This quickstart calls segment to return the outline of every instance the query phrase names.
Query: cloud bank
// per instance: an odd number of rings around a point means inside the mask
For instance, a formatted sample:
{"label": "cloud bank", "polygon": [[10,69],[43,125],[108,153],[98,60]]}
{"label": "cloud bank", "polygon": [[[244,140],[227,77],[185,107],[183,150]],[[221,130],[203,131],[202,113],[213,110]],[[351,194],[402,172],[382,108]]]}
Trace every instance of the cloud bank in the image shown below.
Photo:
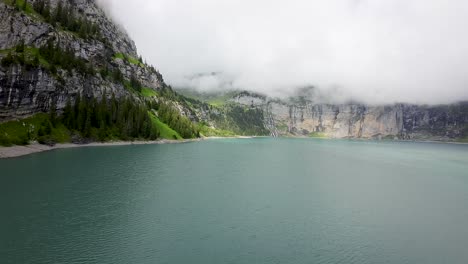
{"label": "cloud bank", "polygon": [[[230,87],[252,90],[269,94],[288,93],[298,87],[312,85],[327,93],[339,93],[341,97],[372,103],[408,102],[417,103],[446,103],[468,99],[468,0],[292,0],[286,1],[264,0],[103,0],[112,17],[124,27],[135,41],[140,53],[164,75],[166,81],[174,86],[194,86],[200,89],[226,89]],[[199,74],[214,72],[218,74]]]}

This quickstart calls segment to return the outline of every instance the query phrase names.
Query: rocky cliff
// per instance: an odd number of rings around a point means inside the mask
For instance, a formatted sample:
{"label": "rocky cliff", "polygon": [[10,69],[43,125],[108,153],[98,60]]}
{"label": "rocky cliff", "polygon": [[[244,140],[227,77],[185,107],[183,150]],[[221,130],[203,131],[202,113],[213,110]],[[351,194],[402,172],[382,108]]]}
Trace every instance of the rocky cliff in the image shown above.
{"label": "rocky cliff", "polygon": [[271,136],[282,136],[286,135],[301,136],[314,136],[336,138],[414,139],[423,140],[435,140],[450,141],[468,137],[468,103],[460,103],[449,105],[426,106],[405,104],[397,104],[378,106],[372,106],[354,103],[344,104],[335,104],[314,102],[314,98],[309,98],[302,96],[295,97],[284,100],[270,98],[253,93],[243,92],[233,97],[230,101],[244,106],[262,109],[264,113],[264,125],[270,132]]}
{"label": "rocky cliff", "polygon": [[[64,108],[67,98],[73,99],[79,94],[93,96],[99,99],[106,90],[108,97],[112,92],[118,97],[126,95],[135,96],[128,83],[132,78],[138,80],[141,86],[156,90],[165,85],[160,74],[152,66],[144,64],[138,57],[137,51],[134,43],[123,30],[109,19],[102,10],[91,0],[71,0],[65,1],[51,0],[49,8],[52,15],[60,5],[65,21],[73,17],[77,22],[68,27],[61,21],[52,21],[34,8],[39,0],[30,0],[24,8],[16,6],[15,1],[7,0],[1,0],[0,5],[0,60],[10,55],[14,58],[20,58],[23,62],[3,63],[0,67],[0,121],[24,117],[40,112],[48,111],[51,105],[56,105],[59,111]],[[85,72],[72,67],[68,70],[60,64],[54,65],[37,50],[49,45],[53,48],[60,51],[58,55],[72,53],[74,63],[78,62],[90,69]],[[96,31],[91,34],[83,36],[82,32],[87,33],[92,26]],[[19,45],[25,47],[23,52],[16,50]]]}

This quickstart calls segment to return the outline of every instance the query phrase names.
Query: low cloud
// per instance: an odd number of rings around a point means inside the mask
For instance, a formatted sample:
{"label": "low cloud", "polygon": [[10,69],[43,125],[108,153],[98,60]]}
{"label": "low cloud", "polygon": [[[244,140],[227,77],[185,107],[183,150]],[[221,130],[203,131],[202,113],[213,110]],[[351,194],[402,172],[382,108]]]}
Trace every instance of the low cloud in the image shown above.
{"label": "low cloud", "polygon": [[373,103],[407,102],[418,103],[446,103],[468,99],[468,35],[465,30],[468,25],[468,1],[460,0],[307,0],[274,1],[270,0],[140,0],[129,1],[117,0],[103,0],[108,11],[129,33],[136,43],[141,54],[152,64],[159,68],[166,81],[174,86],[189,86],[207,90],[232,88],[252,90],[269,94],[290,93],[298,87],[315,86],[325,94],[337,94],[337,97]]}

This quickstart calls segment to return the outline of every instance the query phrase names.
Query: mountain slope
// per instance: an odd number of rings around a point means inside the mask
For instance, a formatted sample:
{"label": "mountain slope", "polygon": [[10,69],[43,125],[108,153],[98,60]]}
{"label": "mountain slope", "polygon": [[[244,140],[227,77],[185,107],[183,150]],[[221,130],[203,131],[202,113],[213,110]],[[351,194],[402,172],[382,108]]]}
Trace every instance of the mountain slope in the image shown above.
{"label": "mountain slope", "polygon": [[273,98],[260,94],[246,91],[225,93],[219,93],[217,97],[214,92],[207,95],[184,89],[177,90],[183,93],[204,100],[208,103],[214,99],[218,100],[222,98],[222,102],[216,101],[213,107],[217,108],[227,116],[232,113],[232,109],[240,108],[255,114],[259,117],[255,123],[261,123],[271,136],[289,136],[312,137],[346,138],[385,139],[414,140],[463,141],[468,140],[468,101],[449,105],[418,105],[406,104],[368,105],[360,103],[352,103],[334,104],[330,102],[325,103],[323,99],[316,95],[313,87],[301,89],[295,96],[287,98]]}
{"label": "mountain slope", "polygon": [[[84,0],[20,0],[2,0],[0,4],[0,101],[0,124],[0,141],[3,145],[24,144],[32,140],[44,141],[52,144],[59,140],[53,136],[61,126],[69,134],[68,138],[75,142],[121,139],[153,139],[171,134],[173,138],[190,138],[198,135],[197,127],[188,120],[190,112],[185,101],[163,82],[162,76],[153,66],[143,63],[143,59],[139,57],[134,43],[122,29],[111,21],[94,1]],[[48,117],[39,124],[33,121],[38,113],[49,113]]]}
{"label": "mountain slope", "polygon": [[[184,91],[185,96],[178,93],[165,83],[161,75],[153,66],[145,64],[138,54],[134,43],[123,30],[109,19],[100,7],[90,0],[0,0],[0,124],[0,140],[12,144],[25,144],[30,141],[41,139],[46,142],[61,140],[78,141],[147,138],[156,138],[164,133],[165,137],[195,137],[204,133],[208,135],[234,135],[311,136],[338,138],[359,138],[424,139],[449,141],[464,140],[468,137],[468,103],[438,106],[423,106],[404,104],[373,106],[356,103],[340,104],[326,103],[314,95],[313,89],[306,89],[291,98],[274,98],[246,91],[236,91],[220,94],[205,94]],[[35,115],[40,113],[48,113],[39,124]],[[25,119],[30,121],[15,121]]]}
{"label": "mountain slope", "polygon": [[[33,10],[33,6],[39,1],[30,1],[25,11],[17,8],[9,1],[0,2],[0,47],[2,59],[9,54],[14,57],[14,63],[9,63],[4,60],[0,69],[0,120],[12,119],[26,116],[43,111],[48,111],[51,105],[55,104],[59,110],[64,108],[68,98],[75,99],[78,94],[82,94],[99,98],[106,90],[108,94],[114,93],[118,97],[130,95],[132,91],[126,84],[133,78],[137,79],[142,86],[157,89],[164,85],[161,75],[152,67],[134,60],[138,57],[134,43],[121,29],[108,19],[102,10],[91,1],[84,0],[64,1],[52,0],[49,7],[50,13],[54,13],[59,5],[73,15],[79,25],[75,26],[76,30],[66,26],[59,22],[53,22]],[[48,57],[42,54],[37,54],[39,49],[48,45],[52,46],[58,58]],[[92,34],[81,34],[83,28],[96,26],[96,32]],[[61,60],[68,54],[72,57],[73,63],[67,62]],[[26,52],[18,52],[17,47],[24,44]],[[80,65],[83,69],[76,67]],[[21,60],[26,61],[17,63]]]}
{"label": "mountain slope", "polygon": [[263,109],[265,117],[265,126],[269,128],[272,135],[319,136],[324,136],[332,138],[403,139],[433,140],[450,141],[466,138],[468,134],[468,103],[460,103],[449,105],[438,105],[434,106],[405,104],[371,105],[357,103],[337,104],[316,102],[313,97],[299,96],[285,100],[280,100],[248,93],[243,93],[231,99],[237,103],[257,107]]}

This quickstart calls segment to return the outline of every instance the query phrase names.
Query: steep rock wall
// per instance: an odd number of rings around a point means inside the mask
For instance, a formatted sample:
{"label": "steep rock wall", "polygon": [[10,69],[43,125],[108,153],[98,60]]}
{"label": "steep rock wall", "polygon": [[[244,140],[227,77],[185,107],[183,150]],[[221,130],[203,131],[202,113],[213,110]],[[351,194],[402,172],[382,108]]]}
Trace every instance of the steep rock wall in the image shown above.
{"label": "steep rock wall", "polygon": [[[69,97],[72,101],[79,93],[100,98],[105,90],[108,96],[113,92],[117,97],[134,95],[120,82],[115,82],[100,75],[99,70],[104,67],[111,69],[118,68],[126,81],[135,76],[143,86],[157,90],[165,85],[161,75],[152,67],[139,63],[132,63],[114,55],[121,54],[133,58],[138,58],[137,50],[134,43],[122,29],[108,18],[101,8],[96,5],[94,1],[84,0],[69,0],[61,3],[68,3],[76,14],[99,26],[99,38],[81,38],[76,34],[46,23],[38,14],[28,14],[0,1],[0,59],[6,56],[7,52],[14,49],[18,44],[23,43],[28,47],[40,48],[50,41],[64,50],[71,50],[76,57],[93,66],[97,74],[90,76],[75,71],[67,72],[59,68],[56,74],[52,74],[42,67],[31,68],[14,65],[7,67],[0,66],[0,122],[28,116],[40,112],[48,111],[52,102],[57,105],[58,110],[62,109]],[[55,8],[60,0],[51,0],[51,7]],[[36,1],[28,1],[32,4]]]}
{"label": "steep rock wall", "polygon": [[397,104],[381,106],[370,106],[362,104],[324,104],[307,101],[300,103],[287,102],[251,94],[242,94],[233,98],[231,102],[241,104],[247,107],[261,108],[264,112],[265,127],[269,129],[272,136],[290,135],[301,136],[319,135],[334,138],[371,138],[408,139],[451,140],[468,137],[468,103],[460,103],[451,105],[423,106],[404,104]]}

